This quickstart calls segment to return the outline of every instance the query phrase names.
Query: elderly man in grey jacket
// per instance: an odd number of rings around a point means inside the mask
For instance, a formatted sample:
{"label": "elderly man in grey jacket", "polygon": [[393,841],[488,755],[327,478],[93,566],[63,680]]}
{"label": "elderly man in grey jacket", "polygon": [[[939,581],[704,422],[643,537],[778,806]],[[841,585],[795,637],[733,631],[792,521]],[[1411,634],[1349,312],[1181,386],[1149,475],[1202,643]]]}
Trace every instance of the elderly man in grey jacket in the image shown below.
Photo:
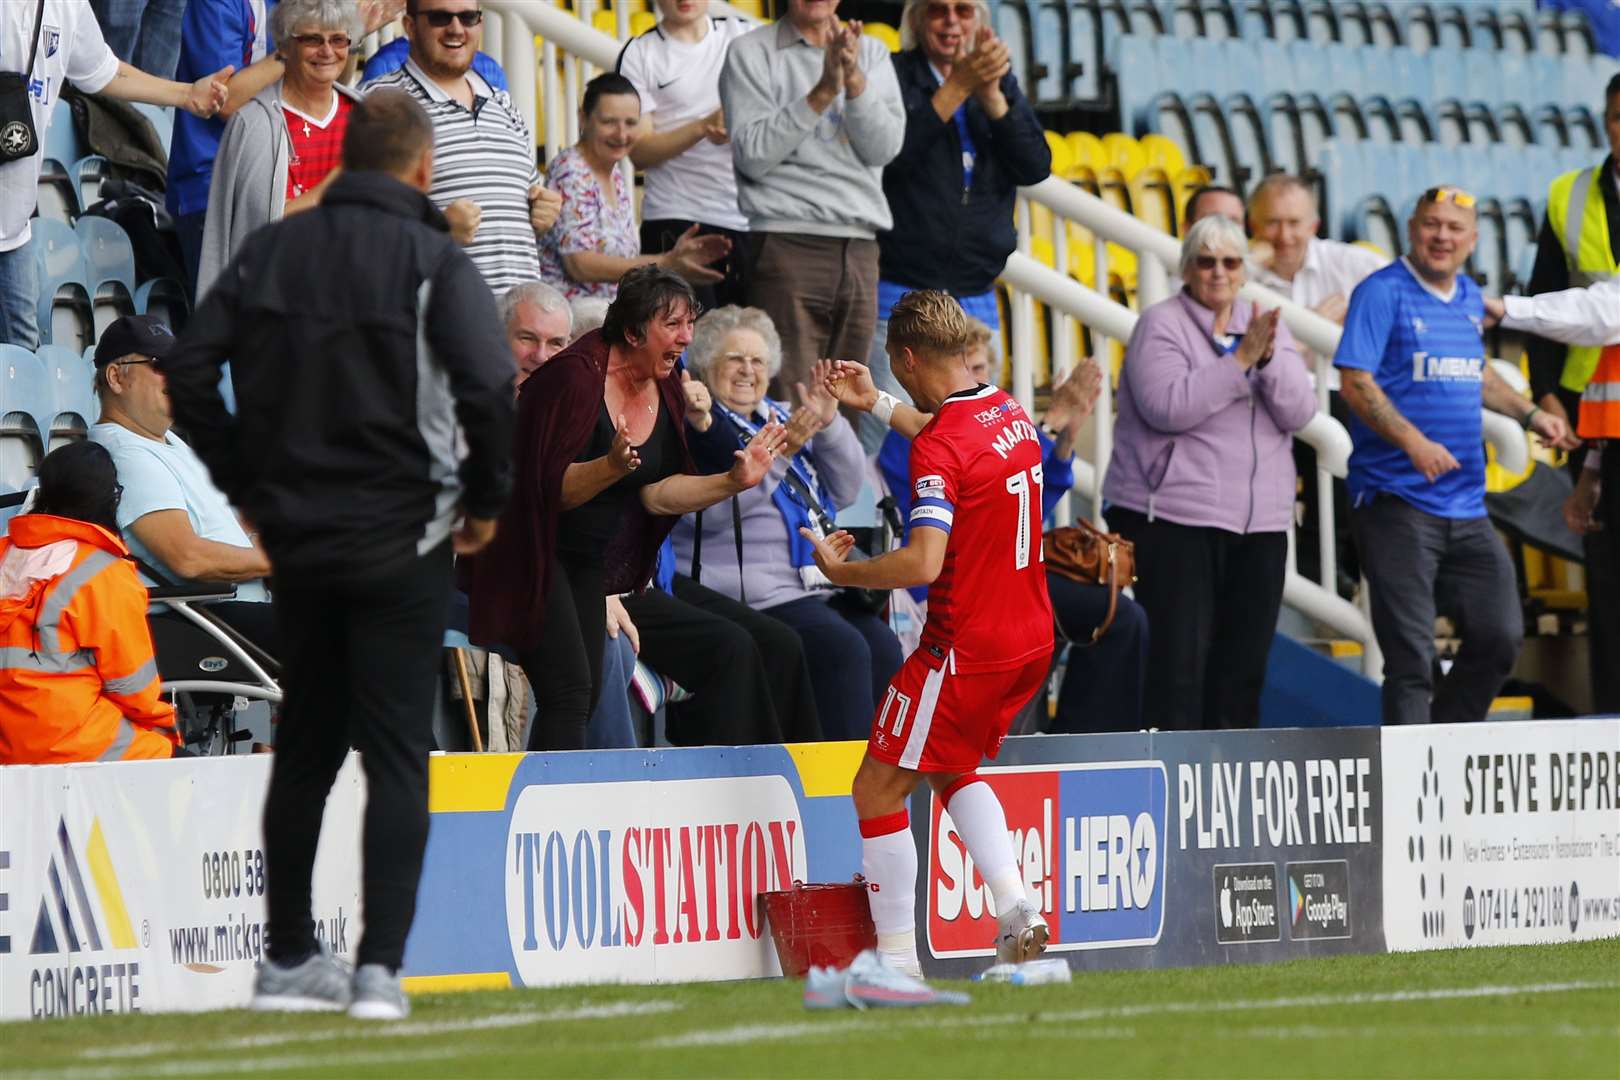
{"label": "elderly man in grey jacket", "polygon": [[891,229],[892,220],[881,182],[882,168],[899,153],[904,137],[905,110],[886,46],[862,34],[860,22],[839,22],[836,0],[789,0],[787,18],[741,37],[731,44],[721,77],[720,92],[737,172],[739,207],[749,220],[750,302],[769,313],[782,338],[784,363],[774,385],[778,395],[804,378],[817,357],[866,357],[875,325],[878,272],[877,233]]}

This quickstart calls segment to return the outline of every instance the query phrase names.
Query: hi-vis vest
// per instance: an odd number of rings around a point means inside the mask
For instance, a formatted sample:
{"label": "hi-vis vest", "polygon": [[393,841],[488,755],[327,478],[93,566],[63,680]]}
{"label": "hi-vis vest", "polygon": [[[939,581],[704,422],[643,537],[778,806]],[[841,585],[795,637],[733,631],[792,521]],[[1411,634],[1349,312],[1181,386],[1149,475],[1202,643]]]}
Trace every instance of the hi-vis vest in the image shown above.
{"label": "hi-vis vest", "polygon": [[146,616],[147,592],[127,558],[128,550],[116,535],[91,523],[41,514],[14,516],[9,525],[9,537],[0,538],[0,765],[168,758],[178,741],[173,707],[163,700]]}
{"label": "hi-vis vest", "polygon": [[1583,391],[1577,426],[1577,434],[1583,439],[1620,439],[1620,345],[1611,345],[1592,350],[1600,354],[1594,370]]}
{"label": "hi-vis vest", "polygon": [[[1569,272],[1569,287],[1584,287],[1620,274],[1620,265],[1611,249],[1609,225],[1599,179],[1604,164],[1560,175],[1550,186],[1548,200],[1549,225],[1562,244]],[[1570,346],[1559,383],[1570,391],[1583,392],[1599,361],[1600,347]]]}

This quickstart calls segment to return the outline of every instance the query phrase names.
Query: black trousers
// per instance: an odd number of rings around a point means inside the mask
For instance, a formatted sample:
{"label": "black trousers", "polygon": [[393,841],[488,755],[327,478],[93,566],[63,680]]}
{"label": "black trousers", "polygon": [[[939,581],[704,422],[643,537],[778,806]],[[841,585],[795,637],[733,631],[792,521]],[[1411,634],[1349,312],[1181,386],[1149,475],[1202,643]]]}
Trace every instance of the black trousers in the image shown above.
{"label": "black trousers", "polygon": [[824,737],[835,740],[865,740],[869,735],[879,701],[902,662],[901,647],[895,634],[882,619],[845,601],[841,595],[809,595],[764,610],[767,615],[793,628],[799,637],[808,664],[812,688]]}
{"label": "black trousers", "polygon": [[669,707],[666,734],[677,745],[739,745],[820,740],[821,730],[803,649],[796,632],[790,627],[679,574],[675,577],[672,595],[651,590],[623,600],[641,635],[643,661],[694,694],[692,699]]}
{"label": "black trousers", "polygon": [[[1522,642],[1523,618],[1512,560],[1488,518],[1452,519],[1432,515],[1395,496],[1382,495],[1367,500],[1353,511],[1351,519],[1370,593],[1371,620],[1384,660],[1382,719],[1385,725],[1486,720],[1492,700],[1513,670]],[[1434,625],[1439,610],[1454,616],[1463,642],[1448,673],[1436,683]]]}
{"label": "black trousers", "polygon": [[712,267],[723,273],[723,280],[711,285],[698,285],[693,288],[705,311],[726,305],[746,306],[750,264],[746,233],[686,220],[670,219],[644,220],[640,227],[642,253],[664,253],[673,249],[681,235],[694,224],[699,224],[699,235],[719,234],[728,238],[732,245],[731,253]]}
{"label": "black trousers", "polygon": [[280,637],[277,631],[277,621],[272,604],[260,602],[234,601],[223,601],[206,605],[206,612],[216,615],[232,628],[275,659],[280,660]]}
{"label": "black trousers", "polygon": [[1134,591],[1152,629],[1148,650],[1148,667],[1154,674],[1146,685],[1144,723],[1161,729],[1184,730],[1257,727],[1267,661],[1281,605],[1287,552],[1286,533],[1239,534],[1216,528],[1184,526],[1115,506],[1109,513],[1109,524],[1134,544],[1139,579]]}
{"label": "black trousers", "polygon": [[554,562],[547,594],[544,630],[536,648],[519,656],[521,665],[535,693],[537,712],[526,744],[530,751],[586,749],[587,725],[600,693],[605,627],[605,585],[601,564],[561,554]]}
{"label": "black trousers", "polygon": [[449,542],[401,569],[362,579],[303,580],[287,572],[278,573],[274,604],[283,650],[284,697],[264,818],[269,957],[278,962],[297,962],[316,948],[311,902],[311,877],[327,795],[351,745],[359,749],[367,784],[362,846],[365,928],[355,956],[358,964],[379,963],[397,971],[413,916],[428,828],[428,755],[433,744],[432,716],[439,652],[442,647],[453,559]]}
{"label": "black trousers", "polygon": [[1089,644],[1092,632],[1106,617],[1109,595],[1107,586],[1082,584],[1048,571],[1047,583],[1059,632],[1057,651],[1068,647],[1067,664],[1052,728],[1053,733],[1081,733],[1135,731],[1143,726],[1144,688],[1150,636],[1148,619],[1141,605],[1122,593],[1118,598],[1114,621],[1096,644]]}

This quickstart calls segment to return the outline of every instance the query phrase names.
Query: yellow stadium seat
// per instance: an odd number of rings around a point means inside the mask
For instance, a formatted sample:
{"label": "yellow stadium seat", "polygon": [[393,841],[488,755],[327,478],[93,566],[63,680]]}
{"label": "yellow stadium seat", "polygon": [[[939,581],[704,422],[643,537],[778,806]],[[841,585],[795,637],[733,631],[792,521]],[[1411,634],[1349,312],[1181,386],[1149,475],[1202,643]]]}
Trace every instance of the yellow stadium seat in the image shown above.
{"label": "yellow stadium seat", "polygon": [[1029,255],[1047,268],[1055,268],[1054,253],[1054,246],[1051,240],[1044,236],[1036,236],[1031,239]]}
{"label": "yellow stadium seat", "polygon": [[1184,171],[1187,164],[1182,150],[1174,141],[1165,136],[1154,133],[1145,135],[1139,141],[1147,165],[1161,169],[1166,176],[1173,177]]}
{"label": "yellow stadium seat", "polygon": [[1175,210],[1173,190],[1163,174],[1157,168],[1142,169],[1127,185],[1134,213],[1139,219],[1165,232],[1173,232]]}
{"label": "yellow stadium seat", "polygon": [[878,22],[869,22],[864,25],[864,33],[881,41],[886,45],[891,53],[896,53],[900,51],[900,36],[898,30],[889,24]]}
{"label": "yellow stadium seat", "polygon": [[1075,165],[1087,167],[1092,173],[1100,173],[1108,164],[1107,154],[1103,147],[1102,140],[1092,133],[1079,131],[1068,133],[1064,138],[1069,147]]}
{"label": "yellow stadium seat", "polygon": [[657,16],[653,12],[642,10],[633,13],[630,20],[630,31],[633,36],[638,36],[653,28],[657,21]]}
{"label": "yellow stadium seat", "polygon": [[1186,168],[1176,174],[1172,174],[1170,180],[1176,210],[1177,236],[1184,232],[1186,206],[1193,191],[1212,182],[1212,177],[1206,166],[1194,165]]}
{"label": "yellow stadium seat", "polygon": [[1115,132],[1104,135],[1102,142],[1108,165],[1118,170],[1126,180],[1133,176],[1147,164],[1146,156],[1140,143],[1132,137],[1123,133]]}
{"label": "yellow stadium seat", "polygon": [[1365,240],[1355,241],[1353,246],[1359,247],[1374,253],[1387,260],[1392,260],[1391,254],[1378,244]]}
{"label": "yellow stadium seat", "polygon": [[599,32],[616,37],[618,32],[617,25],[617,16],[612,10],[596,10],[592,16],[592,27]]}
{"label": "yellow stadium seat", "polygon": [[731,6],[743,14],[762,21],[768,21],[768,17],[763,0],[732,0]]}
{"label": "yellow stadium seat", "polygon": [[1048,130],[1043,132],[1052,157],[1051,172],[1060,177],[1068,178],[1075,165],[1072,151],[1067,141],[1052,131]]}

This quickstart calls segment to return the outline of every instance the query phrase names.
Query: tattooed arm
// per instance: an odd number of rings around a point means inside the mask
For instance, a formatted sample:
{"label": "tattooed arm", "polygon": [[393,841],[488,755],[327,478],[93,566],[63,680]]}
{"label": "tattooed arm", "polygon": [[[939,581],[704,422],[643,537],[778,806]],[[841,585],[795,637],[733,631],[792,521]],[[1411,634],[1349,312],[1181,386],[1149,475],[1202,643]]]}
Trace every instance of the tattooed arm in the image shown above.
{"label": "tattooed arm", "polygon": [[1407,454],[1415,468],[1431,483],[1444,474],[1460,467],[1451,452],[1444,446],[1429,439],[1397,409],[1378,385],[1371,371],[1340,367],[1341,393],[1352,410],[1375,434]]}

